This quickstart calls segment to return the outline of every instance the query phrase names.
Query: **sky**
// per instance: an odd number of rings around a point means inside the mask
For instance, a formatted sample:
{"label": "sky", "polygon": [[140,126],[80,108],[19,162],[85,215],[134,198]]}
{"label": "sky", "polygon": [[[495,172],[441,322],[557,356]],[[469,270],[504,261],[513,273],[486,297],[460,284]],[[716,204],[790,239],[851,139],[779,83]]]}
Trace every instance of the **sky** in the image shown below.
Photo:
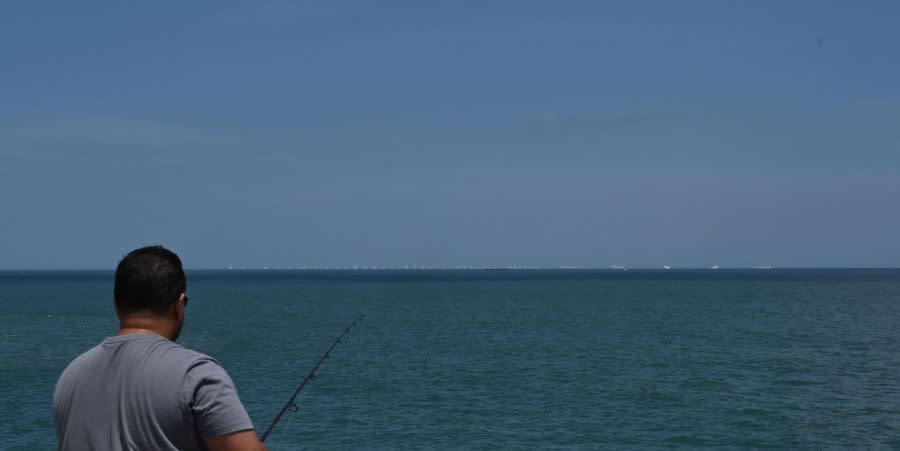
{"label": "sky", "polygon": [[893,1],[515,1],[131,2],[1,2],[0,16],[0,269],[111,269],[131,248],[160,243],[178,252],[188,268],[287,266],[489,265],[678,267],[731,266],[900,266],[900,26],[900,3]]}

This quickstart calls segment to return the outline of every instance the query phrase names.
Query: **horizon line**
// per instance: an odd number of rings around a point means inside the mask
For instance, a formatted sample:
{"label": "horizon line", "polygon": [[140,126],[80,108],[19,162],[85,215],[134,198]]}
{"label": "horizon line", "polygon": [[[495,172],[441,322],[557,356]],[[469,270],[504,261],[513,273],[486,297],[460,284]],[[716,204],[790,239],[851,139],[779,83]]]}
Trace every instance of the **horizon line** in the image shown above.
{"label": "horizon line", "polygon": [[[786,270],[900,270],[900,266],[807,266],[803,265],[793,266],[725,266],[719,265],[715,268],[710,266],[675,266],[667,268],[659,266],[629,266],[625,267],[603,266],[577,266],[573,265],[541,266],[516,265],[504,266],[483,265],[425,266],[418,265],[410,266],[338,266],[322,265],[320,266],[280,267],[274,266],[230,267],[185,267],[184,271],[217,271],[230,272],[270,271],[274,272],[301,271],[426,271],[430,270],[451,271],[475,271],[492,270],[515,271],[544,270],[567,271],[579,271],[583,270],[619,272],[656,270],[660,271],[701,270],[717,271],[726,270],[752,270],[763,271]],[[114,272],[116,268],[0,268],[0,272]]]}

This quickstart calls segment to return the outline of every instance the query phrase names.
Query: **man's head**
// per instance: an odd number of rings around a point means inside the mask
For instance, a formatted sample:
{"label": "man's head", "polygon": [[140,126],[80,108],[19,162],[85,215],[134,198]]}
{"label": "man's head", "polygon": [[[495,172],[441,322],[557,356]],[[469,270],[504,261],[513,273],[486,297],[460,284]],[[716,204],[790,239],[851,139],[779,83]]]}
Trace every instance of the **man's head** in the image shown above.
{"label": "man's head", "polygon": [[181,261],[176,254],[161,246],[149,246],[134,250],[125,256],[118,264],[115,275],[114,298],[117,313],[124,326],[128,321],[136,318],[141,319],[140,323],[145,324],[154,322],[173,330],[168,334],[172,340],[177,339],[184,321],[184,304],[186,300],[186,280]]}

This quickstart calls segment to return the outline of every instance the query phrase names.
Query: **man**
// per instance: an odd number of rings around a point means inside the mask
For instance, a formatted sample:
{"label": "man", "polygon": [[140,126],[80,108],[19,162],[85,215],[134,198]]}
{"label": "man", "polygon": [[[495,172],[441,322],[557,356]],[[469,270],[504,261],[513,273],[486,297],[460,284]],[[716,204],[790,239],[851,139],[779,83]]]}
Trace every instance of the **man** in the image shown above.
{"label": "man", "polygon": [[53,396],[53,409],[59,448],[63,450],[175,450],[257,450],[264,449],[240,400],[232,380],[218,362],[210,357],[185,348],[175,343],[183,326],[187,302],[185,276],[179,256],[161,246],[152,246],[134,250],[122,259],[116,270],[114,292],[115,309],[120,322],[119,332],[77,358],[64,370],[57,383]]}

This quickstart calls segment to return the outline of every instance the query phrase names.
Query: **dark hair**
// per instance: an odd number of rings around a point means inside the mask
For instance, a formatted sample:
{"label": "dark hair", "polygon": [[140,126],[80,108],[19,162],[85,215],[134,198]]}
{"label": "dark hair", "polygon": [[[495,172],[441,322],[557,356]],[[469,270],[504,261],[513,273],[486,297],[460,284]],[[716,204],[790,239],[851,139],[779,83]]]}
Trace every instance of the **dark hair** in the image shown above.
{"label": "dark hair", "polygon": [[181,261],[175,253],[161,246],[157,245],[139,248],[128,253],[118,264],[115,275],[114,302],[121,312],[126,314],[141,311],[149,311],[155,314],[165,313],[179,298],[180,294],[186,291],[186,280]]}

